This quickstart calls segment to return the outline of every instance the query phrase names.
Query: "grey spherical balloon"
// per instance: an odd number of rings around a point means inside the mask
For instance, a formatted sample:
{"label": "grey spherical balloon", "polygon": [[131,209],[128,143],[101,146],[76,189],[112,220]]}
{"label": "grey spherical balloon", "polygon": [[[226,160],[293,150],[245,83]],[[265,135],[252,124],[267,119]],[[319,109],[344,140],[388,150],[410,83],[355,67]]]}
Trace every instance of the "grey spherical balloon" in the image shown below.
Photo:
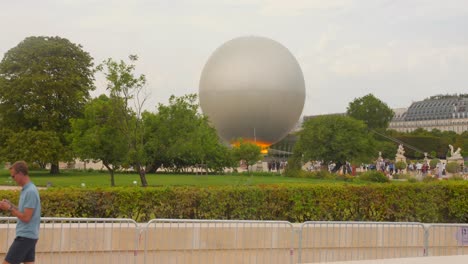
{"label": "grey spherical balloon", "polygon": [[294,127],[301,115],[305,100],[305,84],[302,71],[297,61],[289,50],[276,41],[262,37],[251,36],[236,38],[225,43],[213,52],[202,72],[200,81],[199,92],[200,105],[202,110],[217,130],[221,138],[231,143],[237,139],[242,138],[247,141],[254,141],[259,145],[269,146],[285,137]]}

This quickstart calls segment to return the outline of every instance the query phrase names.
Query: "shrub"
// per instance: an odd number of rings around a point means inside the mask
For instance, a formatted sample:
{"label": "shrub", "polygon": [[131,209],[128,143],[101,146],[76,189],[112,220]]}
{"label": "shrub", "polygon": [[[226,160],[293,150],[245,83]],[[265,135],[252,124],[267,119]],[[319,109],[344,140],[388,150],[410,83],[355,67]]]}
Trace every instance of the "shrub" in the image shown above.
{"label": "shrub", "polygon": [[413,183],[415,183],[419,181],[414,177],[409,177],[408,180],[408,182]]}
{"label": "shrub", "polygon": [[449,162],[446,166],[446,168],[447,172],[452,173],[456,173],[460,172],[460,165],[456,162]]}
{"label": "shrub", "polygon": [[402,170],[406,169],[407,165],[406,162],[402,161],[397,161],[395,165],[398,170]]}
{"label": "shrub", "polygon": [[393,179],[408,179],[412,178],[412,176],[408,174],[394,174],[393,177]]}
{"label": "shrub", "polygon": [[382,172],[378,171],[368,171],[366,172],[365,172],[360,175],[359,174],[359,179],[363,180],[364,181],[379,182],[383,183],[385,182],[389,182],[389,180],[387,176]]}
{"label": "shrub", "polygon": [[449,178],[449,180],[458,181],[463,181],[464,179],[464,177],[462,175],[458,174],[453,174],[455,175],[451,175],[453,176]]}
{"label": "shrub", "polygon": [[439,159],[435,158],[433,159],[429,162],[429,164],[431,169],[432,169],[436,168],[437,164],[441,161]]}
{"label": "shrub", "polygon": [[433,182],[438,181],[438,179],[434,177],[430,176],[427,176],[423,178],[423,182]]}
{"label": "shrub", "polygon": [[[50,188],[46,190],[40,190],[43,216],[52,217],[130,218],[141,223],[156,218],[181,219],[216,219],[283,220],[293,222],[316,221],[377,221],[441,223],[466,223],[468,219],[468,181],[440,181],[436,183],[388,184],[285,184],[254,186],[169,187],[125,188]],[[17,203],[19,195],[17,191],[1,190],[0,196]],[[10,215],[1,211],[0,214]]]}

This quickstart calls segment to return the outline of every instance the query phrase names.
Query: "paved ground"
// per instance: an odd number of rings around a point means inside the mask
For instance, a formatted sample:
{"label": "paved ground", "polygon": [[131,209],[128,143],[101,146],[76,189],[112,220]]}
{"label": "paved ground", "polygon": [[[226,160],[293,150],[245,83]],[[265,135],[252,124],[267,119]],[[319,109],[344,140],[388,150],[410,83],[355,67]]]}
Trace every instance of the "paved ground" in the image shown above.
{"label": "paved ground", "polygon": [[21,187],[19,186],[1,186],[0,184],[0,190],[21,190]]}

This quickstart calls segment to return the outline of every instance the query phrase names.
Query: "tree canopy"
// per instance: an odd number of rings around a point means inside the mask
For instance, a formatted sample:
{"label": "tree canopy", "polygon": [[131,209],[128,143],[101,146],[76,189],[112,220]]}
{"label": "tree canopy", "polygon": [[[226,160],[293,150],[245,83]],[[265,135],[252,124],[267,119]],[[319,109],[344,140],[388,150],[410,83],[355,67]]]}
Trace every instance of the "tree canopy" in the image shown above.
{"label": "tree canopy", "polygon": [[[4,128],[19,132],[28,130],[33,131],[54,132],[59,139],[60,144],[64,147],[68,145],[64,135],[71,130],[69,119],[82,116],[84,106],[90,97],[89,92],[94,89],[94,74],[92,58],[87,52],[83,51],[81,46],[73,43],[66,39],[58,37],[28,37],[15,47],[6,52],[0,64],[0,125]],[[46,156],[50,159],[45,162],[51,162],[51,173],[58,173],[58,161],[65,160],[70,156],[64,152],[65,148],[50,147]],[[33,156],[28,155],[23,158],[31,162],[36,162]],[[33,148],[38,148],[32,145],[22,145],[21,148],[31,148],[30,154]],[[2,136],[5,140],[0,144],[4,146],[8,141],[6,137]],[[21,151],[13,149],[11,151]]]}
{"label": "tree canopy", "polygon": [[353,101],[349,103],[347,110],[347,114],[352,117],[358,120],[362,120],[367,125],[369,129],[385,130],[388,126],[394,115],[394,111],[390,108],[383,102],[371,94],[365,96],[360,98],[357,98]]}
{"label": "tree canopy", "polygon": [[310,119],[303,123],[303,128],[299,133],[299,138],[295,146],[295,155],[301,155],[303,161],[316,160],[320,160],[326,163],[331,162],[337,163],[338,167],[347,161],[352,162],[369,162],[371,157],[375,155],[375,142],[372,136],[370,135],[364,122],[348,116],[332,115],[321,116]]}
{"label": "tree canopy", "polygon": [[144,140],[143,123],[141,113],[146,99],[145,90],[146,78],[144,74],[135,75],[135,64],[138,59],[137,55],[129,55],[130,64],[122,60],[118,62],[110,58],[106,60],[96,68],[105,74],[107,82],[107,89],[113,102],[122,102],[122,104],[114,104],[114,111],[120,112],[121,123],[115,127],[122,131],[126,137],[126,141],[128,144],[128,154],[126,158],[127,163],[133,166],[140,176],[141,186],[147,186],[146,174],[144,168],[146,161],[143,149]]}
{"label": "tree canopy", "polygon": [[167,169],[178,171],[197,164],[203,164],[208,169],[220,171],[225,167],[231,166],[232,164],[229,154],[228,148],[222,144],[214,128],[210,126],[206,117],[198,113],[199,106],[196,101],[197,97],[194,93],[180,97],[171,96],[169,100],[169,105],[159,104],[157,113],[144,112],[143,116],[145,131],[145,152],[152,171],[154,171],[163,166]]}
{"label": "tree canopy", "polygon": [[232,155],[234,160],[239,161],[243,160],[247,162],[248,166],[252,166],[253,165],[263,158],[261,152],[261,147],[251,142],[243,141],[245,140],[242,139],[238,140],[239,144],[238,145],[233,147],[232,151]]}
{"label": "tree canopy", "polygon": [[122,112],[119,108],[123,108],[124,104],[121,98],[112,97],[110,98],[105,95],[101,96],[93,100],[86,106],[83,117],[71,120],[72,128],[72,132],[70,136],[75,154],[82,159],[101,160],[104,166],[108,169],[111,179],[111,186],[115,186],[114,177],[114,173],[116,169],[122,166],[126,160],[129,152],[128,144],[128,138],[121,127],[125,125],[123,123]]}

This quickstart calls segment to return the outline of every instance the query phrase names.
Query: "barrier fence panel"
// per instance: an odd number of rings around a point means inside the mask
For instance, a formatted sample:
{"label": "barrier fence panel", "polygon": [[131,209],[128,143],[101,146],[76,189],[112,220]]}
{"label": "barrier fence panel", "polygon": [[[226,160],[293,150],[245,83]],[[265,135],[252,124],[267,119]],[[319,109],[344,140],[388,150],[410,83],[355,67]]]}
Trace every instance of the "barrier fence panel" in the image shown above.
{"label": "barrier fence panel", "polygon": [[[111,219],[89,218],[52,218],[44,217],[41,220],[40,233],[40,238],[36,248],[36,263],[114,263],[136,263],[137,259],[136,255],[138,246],[138,227],[136,222],[131,219]],[[0,244],[0,257],[3,259],[15,237],[15,231],[17,218],[13,217],[4,217],[0,219]]]}
{"label": "barrier fence panel", "polygon": [[[468,224],[433,224],[378,222],[308,222],[302,223],[296,237],[292,223],[284,221],[255,221],[155,219],[139,226],[133,219],[69,218],[52,218],[41,218],[40,239],[37,245],[36,263],[191,263],[269,263],[310,263],[340,261],[432,256],[468,255]],[[0,259],[4,257],[15,236],[17,217],[0,217]],[[298,249],[297,257],[294,256],[294,249]]]}
{"label": "barrier fence panel", "polygon": [[461,255],[468,255],[468,224],[431,224],[427,226],[427,238],[428,256],[438,256]]}
{"label": "barrier fence panel", "polygon": [[292,224],[285,221],[245,221],[223,220],[187,220],[155,219],[150,221],[143,230],[145,259],[143,263],[161,263],[202,264],[219,263],[228,264],[249,263],[254,264],[263,263],[267,264],[282,263],[293,263],[293,245],[294,233]]}
{"label": "barrier fence panel", "polygon": [[298,263],[310,263],[340,261],[361,260],[412,257],[424,256],[425,230],[423,225],[419,223],[360,222],[306,222],[301,225],[299,240]]}
{"label": "barrier fence panel", "polygon": [[4,261],[3,260],[9,248],[15,237],[15,230],[17,221],[17,217],[0,217],[0,261]]}

